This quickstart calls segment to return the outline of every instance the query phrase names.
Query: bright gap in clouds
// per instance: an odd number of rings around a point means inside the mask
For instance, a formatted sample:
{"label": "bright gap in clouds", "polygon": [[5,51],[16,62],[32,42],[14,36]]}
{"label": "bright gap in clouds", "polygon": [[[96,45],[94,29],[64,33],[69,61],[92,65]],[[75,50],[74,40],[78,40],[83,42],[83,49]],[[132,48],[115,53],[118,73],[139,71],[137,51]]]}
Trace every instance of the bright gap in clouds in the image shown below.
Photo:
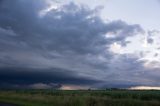
{"label": "bright gap in clouds", "polygon": [[46,1],[48,5],[49,6],[43,9],[39,12],[39,16],[42,17],[44,16],[49,12],[53,10],[55,10],[59,8],[59,3],[58,3],[55,1],[50,0],[46,0]]}
{"label": "bright gap in clouds", "polygon": [[160,90],[160,87],[147,86],[138,86],[129,88],[131,90]]}

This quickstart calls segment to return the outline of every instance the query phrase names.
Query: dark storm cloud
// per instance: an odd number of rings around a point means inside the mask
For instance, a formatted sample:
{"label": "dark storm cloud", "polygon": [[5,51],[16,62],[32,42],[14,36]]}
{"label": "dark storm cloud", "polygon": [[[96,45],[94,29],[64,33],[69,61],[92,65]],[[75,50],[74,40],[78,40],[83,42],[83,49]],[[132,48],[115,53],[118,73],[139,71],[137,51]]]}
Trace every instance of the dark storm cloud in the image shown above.
{"label": "dark storm cloud", "polygon": [[[36,86],[44,84],[52,85],[53,86],[55,84],[72,84],[85,85],[89,85],[95,83],[102,82],[89,78],[82,77],[78,75],[74,72],[67,70],[55,68],[49,69],[40,69],[22,68],[3,68],[1,66],[0,71],[0,86],[2,86],[7,85],[5,86],[14,85],[31,85],[35,87]],[[35,85],[33,84],[37,84]],[[55,87],[57,87],[56,85]],[[39,84],[40,83],[42,84]]]}
{"label": "dark storm cloud", "polygon": [[[107,23],[102,22],[104,21],[99,17],[95,15],[95,10],[91,10],[84,6],[78,6],[73,3],[68,4],[63,6],[59,9],[51,11],[44,16],[40,18],[38,14],[43,6],[40,5],[41,3],[33,1],[23,1],[25,0],[8,1],[8,0],[1,4],[0,13],[1,11],[0,19],[1,27],[7,30],[9,29],[15,31],[16,34],[19,35],[11,39],[11,41],[16,40],[13,42],[23,42],[27,45],[33,48],[37,48],[41,50],[54,50],[62,52],[67,51],[71,51],[82,54],[85,53],[96,53],[103,52],[105,48],[105,44],[109,44],[115,41],[119,41],[123,42],[126,37],[136,35],[134,34],[143,30],[137,25],[129,25],[122,21],[115,21]],[[115,37],[111,39],[105,39],[105,35],[108,33],[112,33],[115,34]]]}
{"label": "dark storm cloud", "polygon": [[[144,32],[142,28],[138,24],[130,25],[125,22],[120,20],[108,22],[104,22],[99,16],[96,9],[91,10],[89,7],[82,5],[77,5],[73,3],[62,5],[56,9],[53,9],[46,13],[42,14],[43,10],[50,6],[43,0],[2,0],[0,3],[0,71],[0,82],[7,83],[3,85],[14,84],[27,84],[30,86],[36,86],[49,87],[53,83],[82,85],[103,86],[107,83],[116,86],[120,86],[121,82],[126,86],[128,82],[133,85],[139,82],[134,82],[137,78],[135,73],[139,70],[138,74],[139,73],[143,72],[143,63],[136,62],[136,58],[128,58],[120,55],[120,57],[116,58],[116,55],[110,52],[108,49],[112,43],[117,42],[123,46],[127,45],[126,38],[131,37],[140,33]],[[124,81],[127,79],[131,79],[134,81]],[[135,75],[131,77],[131,75]]]}

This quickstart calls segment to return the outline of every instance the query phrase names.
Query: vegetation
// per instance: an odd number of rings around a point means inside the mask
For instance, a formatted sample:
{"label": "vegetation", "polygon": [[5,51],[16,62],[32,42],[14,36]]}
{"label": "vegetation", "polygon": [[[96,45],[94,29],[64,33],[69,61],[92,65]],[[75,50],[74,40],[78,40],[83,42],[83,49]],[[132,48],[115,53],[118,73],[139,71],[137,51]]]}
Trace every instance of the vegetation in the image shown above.
{"label": "vegetation", "polygon": [[50,90],[1,90],[0,93],[0,101],[3,102],[11,103],[16,104],[19,106],[160,106],[160,91],[153,91],[155,90],[147,91],[138,91],[118,90],[94,90],[96,91],[91,90],[85,91],[81,90],[77,91],[70,91]]}

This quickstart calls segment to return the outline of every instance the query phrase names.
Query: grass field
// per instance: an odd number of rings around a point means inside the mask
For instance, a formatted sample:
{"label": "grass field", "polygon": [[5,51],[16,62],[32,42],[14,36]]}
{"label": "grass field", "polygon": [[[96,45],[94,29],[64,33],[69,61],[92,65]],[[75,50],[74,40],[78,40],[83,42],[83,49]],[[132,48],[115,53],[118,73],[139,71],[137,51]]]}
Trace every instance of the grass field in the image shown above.
{"label": "grass field", "polygon": [[1,90],[0,93],[0,102],[4,102],[18,104],[18,106],[160,106],[160,91],[137,91],[119,90],[105,90],[85,91],[81,90],[77,91],[70,91],[50,90]]}

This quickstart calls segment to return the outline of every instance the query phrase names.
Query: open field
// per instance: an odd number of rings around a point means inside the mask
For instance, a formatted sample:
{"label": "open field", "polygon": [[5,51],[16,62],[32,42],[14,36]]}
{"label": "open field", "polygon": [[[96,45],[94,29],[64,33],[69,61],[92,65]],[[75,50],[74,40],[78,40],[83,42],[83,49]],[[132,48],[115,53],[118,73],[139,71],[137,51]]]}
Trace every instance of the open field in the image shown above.
{"label": "open field", "polygon": [[0,93],[0,101],[3,102],[17,104],[21,106],[160,106],[160,91],[137,91],[119,90],[106,90],[86,91],[80,91],[82,90],[76,91],[69,91],[51,90],[1,90]]}

